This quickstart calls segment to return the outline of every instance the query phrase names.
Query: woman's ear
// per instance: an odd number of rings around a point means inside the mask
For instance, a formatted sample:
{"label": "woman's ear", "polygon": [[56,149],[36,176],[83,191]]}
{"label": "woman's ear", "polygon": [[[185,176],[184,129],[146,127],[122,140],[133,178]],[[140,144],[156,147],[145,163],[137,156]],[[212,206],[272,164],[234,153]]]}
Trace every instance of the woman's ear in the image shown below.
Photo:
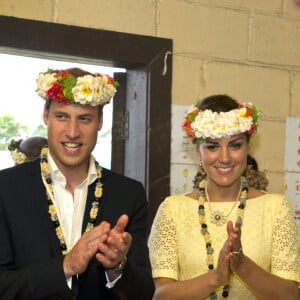
{"label": "woman's ear", "polygon": [[200,151],[200,147],[198,144],[196,147],[196,152],[198,155],[201,161],[202,161],[201,152]]}
{"label": "woman's ear", "polygon": [[247,148],[247,154],[249,154],[250,150],[250,143],[248,143]]}

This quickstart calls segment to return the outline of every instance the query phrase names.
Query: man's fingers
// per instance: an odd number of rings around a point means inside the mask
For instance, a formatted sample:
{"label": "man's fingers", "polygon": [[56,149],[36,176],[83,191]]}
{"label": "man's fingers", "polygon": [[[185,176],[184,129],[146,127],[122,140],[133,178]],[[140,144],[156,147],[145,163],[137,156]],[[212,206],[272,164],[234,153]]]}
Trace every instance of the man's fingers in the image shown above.
{"label": "man's fingers", "polygon": [[128,217],[127,215],[122,215],[118,220],[116,224],[112,230],[118,233],[120,233],[124,232],[126,227],[128,223],[129,218]]}

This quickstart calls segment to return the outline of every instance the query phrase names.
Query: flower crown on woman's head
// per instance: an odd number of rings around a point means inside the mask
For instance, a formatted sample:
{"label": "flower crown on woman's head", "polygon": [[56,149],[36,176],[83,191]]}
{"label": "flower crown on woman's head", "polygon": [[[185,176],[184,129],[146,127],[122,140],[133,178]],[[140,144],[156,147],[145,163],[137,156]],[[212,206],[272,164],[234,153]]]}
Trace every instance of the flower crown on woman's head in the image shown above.
{"label": "flower crown on woman's head", "polygon": [[30,160],[24,153],[20,151],[19,147],[21,142],[23,141],[21,140],[23,139],[17,140],[12,139],[9,144],[8,147],[9,152],[10,150],[11,157],[15,163],[16,164],[21,164]]}
{"label": "flower crown on woman's head", "polygon": [[204,142],[206,138],[213,138],[211,139],[226,137],[242,133],[250,135],[255,132],[256,132],[259,113],[256,107],[251,102],[243,105],[239,104],[238,108],[225,112],[214,112],[209,109],[202,110],[195,106],[191,106],[184,118],[184,122],[182,126],[187,135],[198,143]]}
{"label": "flower crown on woman's head", "polygon": [[44,73],[40,73],[37,79],[37,91],[39,96],[46,100],[52,100],[60,103],[88,105],[94,106],[107,104],[116,93],[116,88],[120,84],[108,75],[97,73],[93,75],[89,74],[78,77],[74,75],[71,70],[55,71],[50,69]]}

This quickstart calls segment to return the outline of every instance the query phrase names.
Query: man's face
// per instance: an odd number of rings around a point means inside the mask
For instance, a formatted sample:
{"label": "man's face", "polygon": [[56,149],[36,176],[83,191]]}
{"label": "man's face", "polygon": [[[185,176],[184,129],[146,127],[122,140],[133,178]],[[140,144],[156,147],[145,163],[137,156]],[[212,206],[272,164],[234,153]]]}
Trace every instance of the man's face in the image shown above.
{"label": "man's face", "polygon": [[102,126],[102,112],[99,117],[99,106],[93,107],[89,105],[68,105],[52,101],[48,111],[45,107],[43,116],[45,124],[48,126],[48,141],[49,149],[53,158],[57,165],[62,171],[67,168],[80,168],[87,169],[90,155],[95,146],[97,139],[97,134]]}

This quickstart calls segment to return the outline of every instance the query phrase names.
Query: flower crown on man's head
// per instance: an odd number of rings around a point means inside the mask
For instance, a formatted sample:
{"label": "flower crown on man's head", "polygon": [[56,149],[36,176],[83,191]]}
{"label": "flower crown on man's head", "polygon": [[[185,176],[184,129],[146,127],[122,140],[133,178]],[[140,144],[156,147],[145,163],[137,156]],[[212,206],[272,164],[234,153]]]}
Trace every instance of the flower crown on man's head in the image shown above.
{"label": "flower crown on man's head", "polygon": [[[72,70],[73,69],[67,70],[57,71],[49,69],[46,73],[40,73],[37,79],[37,91],[39,96],[46,100],[52,100],[60,103],[69,104],[77,104],[94,106],[107,104],[116,93],[116,88],[120,84],[108,75],[98,73],[94,74],[88,74],[81,76],[76,76]],[[75,69],[78,70],[83,71],[79,69]]]}
{"label": "flower crown on man's head", "polygon": [[211,139],[226,137],[242,133],[250,135],[255,132],[256,132],[259,113],[256,107],[251,102],[246,104],[239,104],[238,108],[225,112],[214,112],[209,109],[202,110],[195,106],[191,106],[184,118],[184,122],[182,126],[187,135],[198,143],[204,142],[206,138],[213,138]]}

